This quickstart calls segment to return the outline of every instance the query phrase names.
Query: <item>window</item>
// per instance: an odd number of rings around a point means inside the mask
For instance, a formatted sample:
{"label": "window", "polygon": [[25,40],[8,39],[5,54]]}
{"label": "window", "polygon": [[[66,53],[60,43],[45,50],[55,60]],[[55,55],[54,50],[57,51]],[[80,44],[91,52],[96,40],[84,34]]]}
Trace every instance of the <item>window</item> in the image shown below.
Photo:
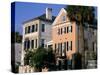
{"label": "window", "polygon": [[69,30],[68,28],[69,32],[72,32],[72,26],[69,26]]}
{"label": "window", "polygon": [[62,43],[60,43],[60,53],[59,53],[62,57]]}
{"label": "window", "polygon": [[27,47],[29,50],[30,46],[30,40],[28,40],[27,43]]}
{"label": "window", "polygon": [[72,41],[70,41],[69,44],[69,50],[72,50]]}
{"label": "window", "polygon": [[72,31],[72,25],[71,27],[71,33]]}
{"label": "window", "polygon": [[66,33],[66,27],[64,27],[64,33]]}
{"label": "window", "polygon": [[35,30],[37,33],[38,29],[38,24],[36,24],[35,26]]}
{"label": "window", "polygon": [[59,54],[60,47],[60,43],[58,43],[58,52]]}
{"label": "window", "polygon": [[64,44],[67,42],[63,42],[65,43],[62,43],[62,56],[65,56],[65,49],[66,45]]}
{"label": "window", "polygon": [[55,51],[56,53],[57,46],[55,43]]}
{"label": "window", "polygon": [[41,46],[44,47],[45,45],[45,39],[41,39]]}
{"label": "window", "polygon": [[35,41],[35,48],[37,48],[37,38]]}
{"label": "window", "polygon": [[69,31],[69,27],[67,27],[67,34]]}
{"label": "window", "polygon": [[62,16],[62,21],[66,21],[66,16]]}
{"label": "window", "polygon": [[24,51],[27,47],[25,46],[27,46],[27,42],[25,40],[24,43]]}
{"label": "window", "polygon": [[66,42],[64,42],[64,48],[66,51]]}
{"label": "window", "polygon": [[34,48],[34,40],[32,40],[31,43],[31,48]]}
{"label": "window", "polygon": [[61,30],[61,35],[63,31],[62,32],[62,27]]}
{"label": "window", "polygon": [[60,29],[58,29],[58,35],[60,35]]}
{"label": "window", "polygon": [[66,42],[64,42],[64,53],[66,56]]}
{"label": "window", "polygon": [[72,50],[72,40],[71,43],[71,49],[69,50]]}
{"label": "window", "polygon": [[42,32],[45,32],[45,24],[42,24]]}
{"label": "window", "polygon": [[25,34],[27,34],[27,27],[25,27]]}
{"label": "window", "polygon": [[67,52],[68,50],[68,40],[67,42]]}
{"label": "window", "polygon": [[32,24],[32,32],[34,32],[35,28],[34,24],[33,26]]}
{"label": "window", "polygon": [[28,33],[30,33],[30,26],[28,26]]}

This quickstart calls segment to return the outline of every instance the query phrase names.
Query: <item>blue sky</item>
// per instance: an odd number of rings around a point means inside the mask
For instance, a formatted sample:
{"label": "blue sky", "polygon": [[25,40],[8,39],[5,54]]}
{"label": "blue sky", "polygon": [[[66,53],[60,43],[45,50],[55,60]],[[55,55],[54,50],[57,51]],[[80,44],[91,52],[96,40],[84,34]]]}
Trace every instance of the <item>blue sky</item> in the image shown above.
{"label": "blue sky", "polygon": [[65,7],[65,5],[51,4],[35,3],[31,3],[23,2],[16,2],[15,11],[15,31],[21,32],[19,33],[22,34],[22,23],[27,20],[34,18],[41,15],[45,13],[45,11],[46,7],[51,8],[52,8],[52,15],[56,16],[56,14],[57,16],[61,8]]}

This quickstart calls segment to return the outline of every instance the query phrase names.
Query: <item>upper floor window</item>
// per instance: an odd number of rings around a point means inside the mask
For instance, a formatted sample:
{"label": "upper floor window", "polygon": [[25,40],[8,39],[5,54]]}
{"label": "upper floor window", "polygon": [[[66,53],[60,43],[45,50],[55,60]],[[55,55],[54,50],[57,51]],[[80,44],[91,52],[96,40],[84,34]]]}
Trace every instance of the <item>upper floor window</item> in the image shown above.
{"label": "upper floor window", "polygon": [[66,16],[62,16],[62,21],[66,21]]}
{"label": "upper floor window", "polygon": [[28,26],[28,33],[30,33],[30,26]]}
{"label": "upper floor window", "polygon": [[36,24],[35,26],[35,30],[37,33],[38,29],[38,24]]}
{"label": "upper floor window", "polygon": [[69,26],[68,32],[72,32],[72,26]]}
{"label": "upper floor window", "polygon": [[36,31],[35,30],[35,25],[32,25],[32,32]]}
{"label": "upper floor window", "polygon": [[64,33],[66,33],[66,27],[64,27]]}
{"label": "upper floor window", "polygon": [[67,52],[69,48],[68,47],[68,40],[67,43]]}
{"label": "upper floor window", "polygon": [[45,32],[45,24],[42,24],[42,32]]}
{"label": "upper floor window", "polygon": [[60,33],[60,29],[58,29],[58,36]]}
{"label": "upper floor window", "polygon": [[27,26],[26,28],[25,26],[25,34],[27,34],[28,30]]}
{"label": "upper floor window", "polygon": [[67,34],[69,31],[69,27],[67,27]]}
{"label": "upper floor window", "polygon": [[61,35],[63,33],[63,29],[61,27]]}

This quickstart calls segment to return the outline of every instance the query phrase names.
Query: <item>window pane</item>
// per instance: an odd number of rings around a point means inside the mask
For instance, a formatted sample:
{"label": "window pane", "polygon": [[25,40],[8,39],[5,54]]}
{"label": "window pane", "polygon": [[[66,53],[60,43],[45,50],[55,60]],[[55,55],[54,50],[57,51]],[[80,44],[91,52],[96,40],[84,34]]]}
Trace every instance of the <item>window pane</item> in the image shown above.
{"label": "window pane", "polygon": [[56,44],[55,43],[55,53],[57,48]]}
{"label": "window pane", "polygon": [[67,43],[67,52],[68,50],[68,41]]}
{"label": "window pane", "polygon": [[72,49],[72,40],[71,42],[71,51]]}
{"label": "window pane", "polygon": [[66,42],[64,42],[64,53],[66,56]]}
{"label": "window pane", "polygon": [[36,24],[35,30],[37,33],[38,29],[38,24]]}
{"label": "window pane", "polygon": [[60,54],[62,57],[62,42],[60,45]]}
{"label": "window pane", "polygon": [[25,51],[27,44],[26,46],[26,41],[24,41],[24,49]]}
{"label": "window pane", "polygon": [[67,26],[67,34],[69,30],[68,31],[69,28]]}
{"label": "window pane", "polygon": [[66,27],[64,27],[64,33],[66,33]]}
{"label": "window pane", "polygon": [[25,34],[27,34],[27,27],[25,27]]}
{"label": "window pane", "polygon": [[30,40],[28,40],[27,43],[27,47],[29,50],[30,46]]}
{"label": "window pane", "polygon": [[34,32],[35,28],[34,24],[33,26],[32,24],[32,32]]}
{"label": "window pane", "polygon": [[61,35],[62,33],[62,27],[61,29]]}
{"label": "window pane", "polygon": [[72,25],[71,27],[71,33],[72,31]]}
{"label": "window pane", "polygon": [[58,29],[58,35],[60,35],[60,29]]}
{"label": "window pane", "polygon": [[69,32],[72,32],[72,26],[69,26]]}
{"label": "window pane", "polygon": [[30,33],[30,26],[28,26],[28,33]]}
{"label": "window pane", "polygon": [[58,43],[58,52],[59,54],[60,47],[60,43]]}
{"label": "window pane", "polygon": [[32,40],[31,43],[31,47],[34,48],[34,40]]}
{"label": "window pane", "polygon": [[37,48],[37,38],[35,41],[35,48]]}
{"label": "window pane", "polygon": [[45,24],[42,24],[42,32],[45,32]]}
{"label": "window pane", "polygon": [[66,16],[62,16],[62,21],[65,21],[66,20]]}
{"label": "window pane", "polygon": [[43,39],[41,39],[41,46],[44,47],[45,45],[45,40]]}

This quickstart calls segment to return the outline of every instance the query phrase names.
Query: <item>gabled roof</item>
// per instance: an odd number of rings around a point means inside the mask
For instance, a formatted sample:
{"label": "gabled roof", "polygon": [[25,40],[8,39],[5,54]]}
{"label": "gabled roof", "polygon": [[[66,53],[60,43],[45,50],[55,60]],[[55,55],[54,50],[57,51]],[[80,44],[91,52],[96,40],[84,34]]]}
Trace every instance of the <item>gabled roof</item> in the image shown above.
{"label": "gabled roof", "polygon": [[43,21],[52,22],[54,21],[56,17],[54,16],[52,16],[52,20],[46,19],[46,14],[43,14],[35,18],[33,18],[23,22],[23,24],[24,24],[31,21],[38,19]]}
{"label": "gabled roof", "polygon": [[67,16],[67,10],[66,12],[65,8],[61,8],[61,10],[59,12],[52,25],[55,25],[56,21],[57,23],[57,18],[59,18],[59,16],[63,13],[61,12],[65,12]]}

